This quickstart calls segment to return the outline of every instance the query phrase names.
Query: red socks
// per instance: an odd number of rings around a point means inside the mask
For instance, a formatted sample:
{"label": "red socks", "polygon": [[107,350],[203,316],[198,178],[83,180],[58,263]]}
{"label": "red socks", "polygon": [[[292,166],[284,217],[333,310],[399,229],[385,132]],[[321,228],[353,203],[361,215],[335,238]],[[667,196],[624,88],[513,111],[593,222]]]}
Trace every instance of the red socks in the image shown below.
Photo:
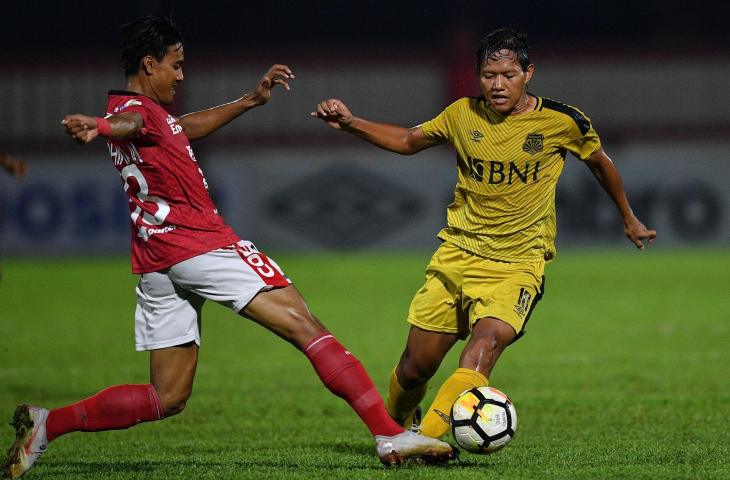
{"label": "red socks", "polygon": [[64,434],[76,431],[96,431],[125,429],[143,422],[158,420],[164,417],[158,393],[150,383],[142,385],[121,385],[113,386],[101,391],[95,395],[72,405],[57,409],[51,411],[46,422],[47,437],[49,442]]}
{"label": "red socks", "polygon": [[[46,422],[46,434],[49,442],[64,434],[76,431],[96,431],[125,429],[143,422],[159,420],[164,417],[158,393],[150,383],[142,385],[119,385],[110,387],[86,399],[71,405],[51,411]],[[323,333],[304,347],[303,351],[310,361],[321,380],[330,391],[343,399],[351,406],[364,422],[373,435],[393,436],[403,432],[403,428],[393,421],[388,414],[382,399],[361,363],[329,333]]]}
{"label": "red socks", "polygon": [[390,436],[396,435],[404,431],[388,414],[382,399],[362,364],[329,333],[323,333],[315,338],[304,347],[303,352],[308,357],[320,379],[331,392],[342,398],[351,406],[364,422],[372,434]]}

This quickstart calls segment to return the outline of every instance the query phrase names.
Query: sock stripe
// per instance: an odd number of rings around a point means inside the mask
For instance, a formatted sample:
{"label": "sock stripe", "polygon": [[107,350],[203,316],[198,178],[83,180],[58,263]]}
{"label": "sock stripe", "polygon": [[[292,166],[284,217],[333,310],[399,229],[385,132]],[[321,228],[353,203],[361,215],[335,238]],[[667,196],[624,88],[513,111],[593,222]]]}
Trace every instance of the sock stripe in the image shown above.
{"label": "sock stripe", "polygon": [[157,413],[158,419],[164,419],[164,412],[161,404],[161,400],[158,393],[156,389],[152,384],[148,384],[148,393],[151,403],[153,403],[156,409]]}
{"label": "sock stripe", "polygon": [[382,400],[378,392],[375,388],[373,388],[363,394],[352,402],[352,408],[357,411],[361,410],[365,411],[380,403]]}
{"label": "sock stripe", "polygon": [[328,339],[334,339],[333,335],[332,335],[328,333],[325,333],[320,336],[313,339],[310,343],[305,346],[304,351],[306,353],[308,352],[314,347],[322,341]]}

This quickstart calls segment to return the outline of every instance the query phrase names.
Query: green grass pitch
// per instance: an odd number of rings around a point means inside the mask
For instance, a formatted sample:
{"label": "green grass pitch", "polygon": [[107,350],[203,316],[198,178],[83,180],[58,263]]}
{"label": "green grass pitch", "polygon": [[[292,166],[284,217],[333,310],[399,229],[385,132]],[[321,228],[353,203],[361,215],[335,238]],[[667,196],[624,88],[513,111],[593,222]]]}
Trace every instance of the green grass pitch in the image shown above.
{"label": "green grass pitch", "polygon": [[[461,460],[447,467],[408,466],[388,471],[378,463],[369,433],[345,403],[324,390],[304,357],[272,334],[214,304],[204,309],[203,346],[193,395],[183,415],[124,431],[71,434],[56,441],[27,478],[79,479],[262,478],[308,479],[395,478],[451,479],[502,478],[527,479],[604,478],[730,478],[730,254],[727,250],[634,252],[629,245],[622,251],[564,252],[547,270],[546,295],[533,314],[526,336],[506,351],[492,375],[492,384],[510,394],[520,416],[517,436],[509,447],[489,457],[462,452]],[[16,403],[29,402],[57,408],[116,383],[146,383],[148,355],[133,352],[134,283],[126,259],[15,260],[6,261],[0,291],[0,414],[9,420]],[[383,393],[389,373],[401,352],[407,331],[404,317],[412,294],[420,285],[429,253],[274,256],[301,290],[315,313],[365,365]],[[439,383],[455,368],[459,352],[454,350],[430,385],[427,401],[432,398]],[[0,425],[0,446],[4,449],[12,442],[12,428]]]}

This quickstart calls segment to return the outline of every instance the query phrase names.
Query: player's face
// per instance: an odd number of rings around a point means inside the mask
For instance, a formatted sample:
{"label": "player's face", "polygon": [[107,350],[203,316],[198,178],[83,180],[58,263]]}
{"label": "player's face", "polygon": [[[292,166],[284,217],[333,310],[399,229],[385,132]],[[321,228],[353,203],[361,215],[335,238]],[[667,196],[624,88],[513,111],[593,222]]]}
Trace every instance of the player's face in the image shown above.
{"label": "player's face", "polygon": [[500,50],[482,62],[479,72],[479,82],[482,93],[494,110],[504,115],[512,114],[516,106],[524,103],[526,99],[527,85],[532,75],[534,68],[532,64],[528,66],[527,71],[523,71],[514,53],[507,50]]}
{"label": "player's face", "polygon": [[150,77],[150,85],[159,103],[167,105],[172,103],[175,93],[175,88],[179,82],[183,80],[183,71],[184,55],[182,43],[177,44],[169,47],[166,54],[161,61],[155,62]]}

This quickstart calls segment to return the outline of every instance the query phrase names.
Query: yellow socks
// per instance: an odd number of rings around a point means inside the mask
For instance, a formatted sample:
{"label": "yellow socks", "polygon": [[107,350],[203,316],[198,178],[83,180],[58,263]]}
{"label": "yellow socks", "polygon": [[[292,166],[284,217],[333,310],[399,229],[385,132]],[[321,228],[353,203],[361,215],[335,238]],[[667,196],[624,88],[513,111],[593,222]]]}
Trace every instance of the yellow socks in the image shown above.
{"label": "yellow socks", "polygon": [[423,419],[421,433],[426,436],[434,438],[440,438],[446,434],[450,427],[450,421],[449,419],[451,407],[458,396],[465,391],[475,387],[484,386],[488,386],[488,380],[484,375],[477,371],[464,368],[458,368],[442,385],[428,411]]}
{"label": "yellow socks", "polygon": [[387,409],[390,416],[398,423],[406,428],[410,428],[413,422],[413,415],[416,408],[426,394],[427,388],[427,384],[406,391],[399,383],[394,369],[391,374],[389,384],[389,389],[387,403]]}
{"label": "yellow socks", "polygon": [[[421,433],[426,436],[434,438],[440,438],[446,434],[450,427],[449,417],[451,407],[458,396],[465,391],[475,387],[488,385],[488,379],[478,371],[464,368],[458,368],[441,386],[434,400],[424,418],[421,427]],[[389,392],[386,404],[389,415],[397,422],[406,428],[410,428],[412,424],[414,411],[418,405],[423,399],[427,391],[427,384],[406,391],[399,383],[394,369],[391,374],[389,382]]]}

